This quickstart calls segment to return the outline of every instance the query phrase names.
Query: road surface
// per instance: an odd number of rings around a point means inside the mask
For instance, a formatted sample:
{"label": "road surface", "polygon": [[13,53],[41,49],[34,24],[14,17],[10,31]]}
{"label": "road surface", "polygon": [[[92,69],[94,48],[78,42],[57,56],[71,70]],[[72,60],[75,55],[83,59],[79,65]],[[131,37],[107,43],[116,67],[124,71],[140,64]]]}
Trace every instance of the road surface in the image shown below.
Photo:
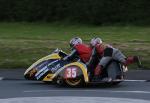
{"label": "road surface", "polygon": [[43,99],[43,101],[45,100],[50,101],[47,99],[50,99],[52,103],[55,101],[59,103],[60,100],[63,103],[62,100],[68,100],[68,98],[75,102],[79,102],[83,103],[89,101],[94,102],[91,100],[97,101],[101,100],[105,103],[106,101],[110,101],[113,103],[121,101],[123,103],[126,99],[126,103],[140,102],[141,100],[141,103],[150,103],[150,81],[149,83],[150,76],[150,72],[149,70],[145,70],[129,71],[127,75],[126,81],[121,83],[117,86],[108,86],[106,87],[101,85],[99,86],[90,86],[82,88],[72,88],[62,87],[51,84],[46,84],[42,82],[38,81],[29,81],[24,79],[23,76],[24,69],[20,69],[12,70],[1,69],[0,72],[0,79],[1,77],[0,84],[0,103],[11,103],[11,102],[16,100],[16,101],[20,100],[20,102],[18,103],[25,103],[21,101],[30,100],[33,102],[36,102]]}

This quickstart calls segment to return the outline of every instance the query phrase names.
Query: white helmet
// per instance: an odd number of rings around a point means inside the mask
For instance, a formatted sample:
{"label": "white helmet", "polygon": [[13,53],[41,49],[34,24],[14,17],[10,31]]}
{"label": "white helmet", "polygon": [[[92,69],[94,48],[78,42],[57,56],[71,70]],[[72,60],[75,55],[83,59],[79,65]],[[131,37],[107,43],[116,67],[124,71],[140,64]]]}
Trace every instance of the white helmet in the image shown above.
{"label": "white helmet", "polygon": [[102,42],[101,38],[97,38],[99,37],[91,39],[91,43],[90,41],[91,46],[95,46],[97,44],[102,44]]}
{"label": "white helmet", "polygon": [[70,46],[72,47],[78,44],[82,44],[82,39],[78,37],[74,37],[76,38],[72,38],[70,41]]}

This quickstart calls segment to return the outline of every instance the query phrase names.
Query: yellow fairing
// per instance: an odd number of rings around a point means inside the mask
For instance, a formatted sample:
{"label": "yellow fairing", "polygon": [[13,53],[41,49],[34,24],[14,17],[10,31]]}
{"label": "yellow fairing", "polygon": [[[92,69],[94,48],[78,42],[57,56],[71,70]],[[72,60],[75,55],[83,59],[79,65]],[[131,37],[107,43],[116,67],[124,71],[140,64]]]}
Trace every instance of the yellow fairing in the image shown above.
{"label": "yellow fairing", "polygon": [[25,72],[24,75],[25,75],[38,64],[43,61],[51,59],[60,59],[61,58],[57,53],[53,53],[53,54],[47,56],[40,59],[29,67]]}
{"label": "yellow fairing", "polygon": [[76,65],[77,66],[82,70],[84,77],[85,82],[88,82],[89,80],[87,72],[87,68],[86,68],[85,64],[84,64],[80,62],[73,62],[75,63],[71,63],[67,65],[66,65],[57,71],[52,77],[52,79],[56,77],[59,73],[67,67],[69,66]]}
{"label": "yellow fairing", "polygon": [[53,74],[49,74],[41,81],[52,81]]}

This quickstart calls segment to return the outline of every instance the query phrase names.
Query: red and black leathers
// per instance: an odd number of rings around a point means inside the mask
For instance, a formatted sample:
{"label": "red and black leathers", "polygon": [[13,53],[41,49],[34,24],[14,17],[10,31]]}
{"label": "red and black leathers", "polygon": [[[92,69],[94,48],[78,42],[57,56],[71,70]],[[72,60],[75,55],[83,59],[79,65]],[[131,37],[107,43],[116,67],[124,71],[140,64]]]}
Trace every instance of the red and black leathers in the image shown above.
{"label": "red and black leathers", "polygon": [[84,63],[88,62],[91,56],[92,52],[92,47],[91,49],[88,45],[82,44],[77,44],[79,45],[75,45],[74,48],[77,52],[80,58]]}
{"label": "red and black leathers", "polygon": [[102,44],[97,44],[95,47],[97,54],[99,57],[102,57],[104,53],[104,46],[100,45]]}
{"label": "red and black leathers", "polygon": [[91,56],[92,52],[92,48],[85,44],[78,44],[74,46],[72,51],[68,56],[63,59],[65,60],[69,60],[67,61],[73,60],[78,58],[83,62],[85,63],[88,62]]}

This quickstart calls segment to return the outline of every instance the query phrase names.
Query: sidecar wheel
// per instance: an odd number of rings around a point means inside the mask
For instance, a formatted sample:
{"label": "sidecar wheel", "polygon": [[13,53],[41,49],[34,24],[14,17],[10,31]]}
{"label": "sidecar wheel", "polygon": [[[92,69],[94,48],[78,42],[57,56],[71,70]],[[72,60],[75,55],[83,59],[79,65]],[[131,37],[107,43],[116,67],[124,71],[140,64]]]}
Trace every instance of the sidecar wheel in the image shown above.
{"label": "sidecar wheel", "polygon": [[59,86],[63,86],[64,85],[64,81],[62,77],[58,76],[56,80],[56,84],[61,85]]}
{"label": "sidecar wheel", "polygon": [[85,85],[84,84],[84,82],[82,78],[75,78],[73,79],[66,79],[64,80],[66,84],[67,85],[71,87],[76,87]]}

